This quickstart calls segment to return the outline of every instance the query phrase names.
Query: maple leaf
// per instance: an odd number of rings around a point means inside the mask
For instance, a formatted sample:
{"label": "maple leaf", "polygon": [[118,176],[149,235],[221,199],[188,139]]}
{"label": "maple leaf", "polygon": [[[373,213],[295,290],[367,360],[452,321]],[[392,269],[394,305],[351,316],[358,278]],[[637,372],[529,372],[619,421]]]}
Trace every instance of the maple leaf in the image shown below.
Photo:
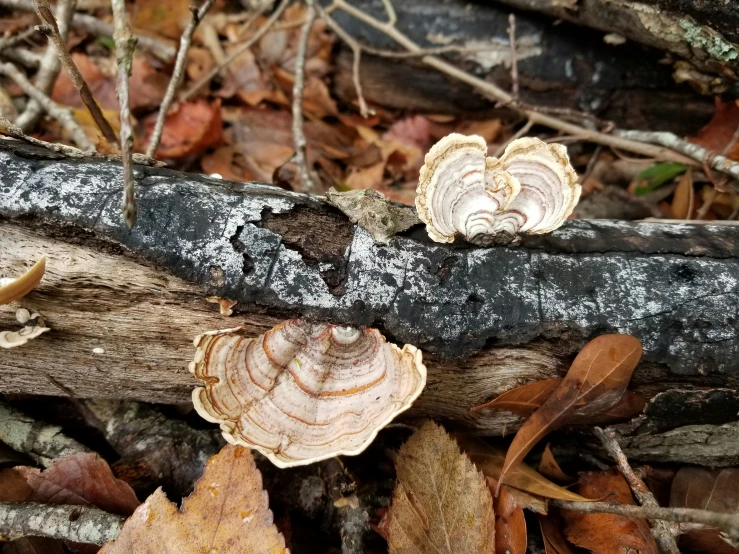
{"label": "maple leaf", "polygon": [[462,454],[454,440],[439,426],[432,422],[427,422],[401,447],[396,464],[397,468],[398,482],[388,514],[388,542],[391,553],[438,554],[489,554],[493,552],[495,523],[492,499],[484,478],[466,455]]}
{"label": "maple leaf", "polygon": [[164,552],[183,554],[200,554],[204,552],[237,552],[247,554],[287,554],[284,538],[274,525],[272,512],[268,508],[267,494],[262,488],[262,478],[248,449],[231,445],[227,445],[207,462],[203,475],[197,482],[193,493],[184,500],[180,509],[167,499],[160,487],[134,513],[126,522],[118,538],[101,549],[100,554],[158,554]]}
{"label": "maple leaf", "polygon": [[[594,513],[592,514],[562,510],[562,514],[566,522],[565,531],[568,540],[578,546],[589,549],[593,554],[622,554],[627,551],[636,554],[658,554],[659,550],[646,521],[613,514]],[[608,500],[624,504],[635,504],[629,487],[622,475],[616,470],[602,472],[588,472],[581,474],[577,491],[582,495],[592,499],[599,499],[608,495]]]}
{"label": "maple leaf", "polygon": [[623,396],[632,374],[642,355],[642,347],[640,341],[635,337],[623,334],[608,334],[595,338],[586,345],[577,356],[563,381],[535,412],[524,423],[515,436],[509,448],[499,479],[499,483],[505,482],[508,472],[523,459],[538,441],[550,431],[571,421],[574,413],[579,417],[587,418],[612,408]]}

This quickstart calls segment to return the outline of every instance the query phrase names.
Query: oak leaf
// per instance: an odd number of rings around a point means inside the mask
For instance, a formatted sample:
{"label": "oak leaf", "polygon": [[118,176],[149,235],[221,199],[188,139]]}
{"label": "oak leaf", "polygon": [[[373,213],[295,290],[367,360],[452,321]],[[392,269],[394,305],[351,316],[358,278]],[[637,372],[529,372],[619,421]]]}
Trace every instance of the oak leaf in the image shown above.
{"label": "oak leaf", "polygon": [[154,492],[134,513],[126,522],[118,538],[101,549],[99,554],[158,554],[164,552],[183,554],[200,554],[204,552],[236,552],[248,554],[287,554],[284,538],[274,526],[272,513],[269,509],[267,494],[262,488],[262,479],[249,450],[228,444],[208,461],[202,477],[197,481],[193,494],[184,499],[181,509],[168,500],[160,488]]}
{"label": "oak leaf", "polygon": [[[670,507],[683,508],[693,508],[719,512],[739,513],[739,469],[735,468],[718,469],[712,470],[702,468],[684,467],[679,470],[673,480],[670,492]],[[722,540],[719,530],[715,529],[692,530],[680,537],[679,547],[687,551],[715,554],[738,554],[739,550]]]}
{"label": "oak leaf", "polygon": [[398,481],[388,515],[388,545],[391,553],[436,554],[490,554],[494,548],[495,519],[492,499],[484,478],[466,456],[462,454],[454,440],[439,426],[432,422],[426,422],[401,448],[396,462]]}
{"label": "oak leaf", "polygon": [[508,472],[521,461],[536,443],[550,431],[572,421],[574,413],[579,417],[590,417],[606,411],[614,406],[623,396],[632,374],[642,355],[642,347],[640,341],[635,337],[623,334],[607,334],[593,339],[580,351],[564,379],[540,407],[524,423],[515,436],[509,448],[499,479],[499,483],[506,482]]}
{"label": "oak leaf", "polygon": [[[561,510],[566,523],[565,532],[568,540],[576,545],[589,550],[594,554],[621,554],[628,552],[635,554],[659,554],[659,550],[646,521],[613,514],[576,512]],[[609,501],[633,505],[635,504],[629,486],[621,474],[616,470],[602,472],[588,472],[581,474],[577,491],[590,499],[601,499],[607,496]]]}

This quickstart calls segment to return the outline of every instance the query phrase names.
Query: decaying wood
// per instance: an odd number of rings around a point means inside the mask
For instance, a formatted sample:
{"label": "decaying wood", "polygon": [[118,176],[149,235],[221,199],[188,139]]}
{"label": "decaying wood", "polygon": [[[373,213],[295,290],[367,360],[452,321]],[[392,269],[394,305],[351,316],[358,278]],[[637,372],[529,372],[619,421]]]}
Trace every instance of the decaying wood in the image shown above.
{"label": "decaying wood", "polygon": [[[18,275],[43,254],[47,255],[47,273],[39,288],[19,303],[42,314],[52,331],[0,357],[0,391],[98,398],[135,399],[171,403],[188,402],[195,381],[186,368],[193,354],[192,337],[205,330],[244,325],[250,333],[260,334],[283,318],[303,316],[349,324],[378,326],[393,341],[422,347],[429,370],[429,383],[410,415],[429,415],[496,435],[517,420],[501,412],[473,414],[468,409],[525,382],[563,375],[573,355],[591,336],[608,331],[633,333],[645,343],[645,358],[633,378],[638,388],[650,395],[678,386],[735,387],[739,352],[736,331],[739,229],[727,227],[572,221],[549,237],[527,237],[521,246],[488,248],[429,243],[422,228],[415,228],[381,246],[320,199],[252,183],[235,184],[158,168],[135,166],[136,186],[141,192],[138,224],[129,231],[118,213],[120,166],[113,162],[74,160],[32,146],[0,142],[0,250],[0,275]],[[237,300],[234,317],[224,317],[206,297],[211,295]],[[16,305],[0,307],[0,328],[14,327]]]}
{"label": "decaying wood", "polygon": [[[535,105],[580,110],[614,121],[623,128],[670,130],[680,135],[692,133],[709,119],[713,111],[713,97],[699,95],[685,85],[677,85],[673,78],[674,67],[664,63],[665,52],[648,50],[630,41],[620,45],[605,43],[603,32],[567,23],[554,26],[548,18],[525,12],[516,12],[518,77],[522,101]],[[510,50],[507,28],[511,7],[495,2],[416,0],[412,2],[395,2],[399,29],[420,45],[431,48],[452,44],[469,47],[468,52],[444,54],[458,65],[507,89],[510,85]],[[493,104],[462,83],[447,77],[413,59],[387,59],[367,54],[362,56],[360,78],[365,98],[369,103],[422,112],[474,114],[479,117],[486,111],[492,117]],[[398,49],[392,40],[338,10],[333,15],[346,31],[363,43],[377,48]],[[348,101],[355,101],[352,52],[343,47],[337,60],[337,71],[334,81],[337,93]],[[382,3],[371,0],[355,0],[352,4],[384,20]],[[559,10],[577,17],[581,10],[564,7],[565,2],[541,1],[560,6]],[[508,0],[512,4],[535,4],[541,0]],[[590,0],[584,4],[618,4],[622,2]],[[603,17],[604,24],[613,21]]]}

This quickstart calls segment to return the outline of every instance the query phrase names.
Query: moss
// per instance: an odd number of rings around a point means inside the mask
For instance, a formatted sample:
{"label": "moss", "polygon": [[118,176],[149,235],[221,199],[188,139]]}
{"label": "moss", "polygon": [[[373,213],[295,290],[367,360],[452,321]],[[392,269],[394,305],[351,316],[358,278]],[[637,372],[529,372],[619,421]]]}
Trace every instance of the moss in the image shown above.
{"label": "moss", "polygon": [[718,33],[710,29],[703,27],[688,19],[682,19],[678,22],[684,33],[684,37],[686,41],[694,47],[703,49],[707,52],[715,59],[726,62],[739,59],[739,52],[735,45],[727,41]]}

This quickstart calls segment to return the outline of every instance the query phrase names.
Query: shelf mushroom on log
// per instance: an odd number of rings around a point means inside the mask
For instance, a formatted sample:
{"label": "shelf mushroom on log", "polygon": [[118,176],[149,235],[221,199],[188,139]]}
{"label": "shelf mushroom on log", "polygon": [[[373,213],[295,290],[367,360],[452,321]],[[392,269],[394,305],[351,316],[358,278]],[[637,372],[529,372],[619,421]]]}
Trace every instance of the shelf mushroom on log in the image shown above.
{"label": "shelf mushroom on log", "polygon": [[[232,183],[155,167],[135,166],[139,214],[137,225],[130,231],[120,218],[120,165],[96,158],[79,160],[12,141],[0,141],[0,277],[23,275],[33,261],[47,254],[47,273],[37,289],[17,303],[0,306],[0,329],[15,325],[18,307],[42,314],[50,330],[25,346],[0,353],[0,392],[64,395],[70,392],[80,398],[125,398],[168,403],[188,402],[199,381],[186,370],[193,353],[192,338],[207,329],[243,326],[250,337],[257,337],[283,320],[297,317],[343,325],[375,327],[393,343],[412,344],[423,351],[428,374],[426,387],[407,415],[429,415],[488,435],[510,431],[516,418],[502,412],[474,413],[469,409],[524,383],[562,376],[577,351],[593,336],[610,332],[631,333],[644,343],[644,358],[634,373],[633,388],[647,396],[676,389],[738,388],[739,364],[737,308],[739,301],[739,228],[713,225],[661,224],[603,221],[569,221],[549,235],[522,235],[521,245],[482,248],[469,245],[434,243],[420,224],[378,246],[366,232],[320,198],[291,193],[259,183]],[[221,315],[208,296],[236,301],[231,318]]]}

